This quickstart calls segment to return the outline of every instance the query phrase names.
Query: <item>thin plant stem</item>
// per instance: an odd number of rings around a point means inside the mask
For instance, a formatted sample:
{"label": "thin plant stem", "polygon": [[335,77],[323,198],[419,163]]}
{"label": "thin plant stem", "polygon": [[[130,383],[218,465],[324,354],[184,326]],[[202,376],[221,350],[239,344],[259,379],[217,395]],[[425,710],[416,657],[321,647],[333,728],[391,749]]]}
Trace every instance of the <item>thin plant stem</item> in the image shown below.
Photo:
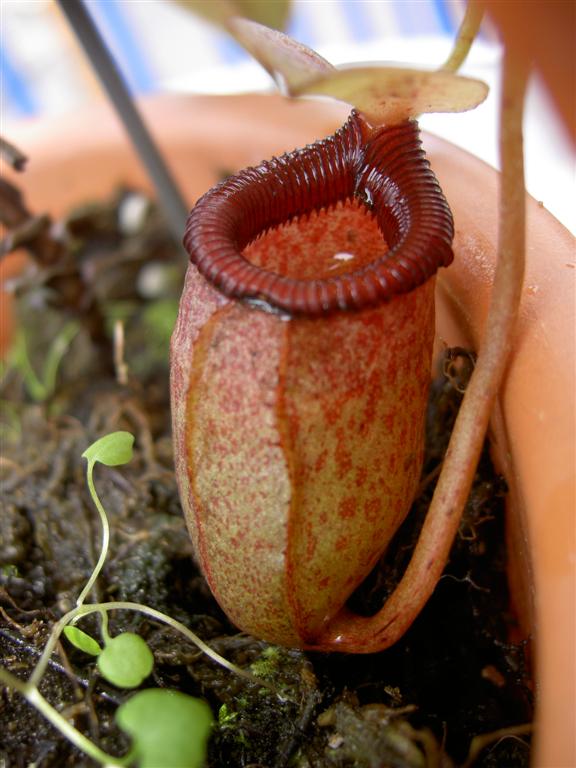
{"label": "thin plant stem", "polygon": [[500,149],[502,170],[501,177],[499,225],[499,250],[490,307],[482,345],[453,430],[437,486],[419,540],[402,581],[387,602],[385,608],[390,620],[386,627],[386,634],[393,633],[397,639],[408,627],[432,592],[445,565],[472,485],[494,404],[507,368],[510,351],[513,347],[516,323],[522,293],[525,265],[525,187],[524,183],[522,122],[526,75],[507,52],[504,59],[503,90],[500,114]]}
{"label": "thin plant stem", "polygon": [[498,256],[488,317],[475,368],[465,393],[450,440],[433,498],[410,562],[401,580],[378,614],[369,618],[356,617],[346,610],[330,624],[327,635],[319,639],[318,646],[353,650],[357,645],[358,632],[362,635],[365,652],[390,646],[398,640],[412,623],[432,593],[443,571],[468,498],[490,420],[514,344],[516,321],[522,293],[525,264],[525,192],[523,166],[522,122],[526,72],[518,66],[507,51],[504,59],[502,99],[500,113],[500,133],[501,173]]}
{"label": "thin plant stem", "polygon": [[110,536],[109,525],[106,513],[97,495],[93,480],[93,471],[96,461],[89,461],[87,465],[87,482],[90,494],[100,516],[102,527],[102,545],[100,555],[97,563],[88,581],[79,596],[76,602],[77,607],[81,606],[92,588],[105,562],[107,556]]}
{"label": "thin plant stem", "polygon": [[64,615],[54,626],[40,658],[29,680],[30,685],[38,685],[44,673],[64,627],[84,616],[97,612],[100,613],[112,610],[122,610],[135,611],[148,616],[169,626],[184,636],[215,662],[237,675],[257,685],[268,688],[276,694],[277,692],[275,688],[249,672],[240,668],[220,655],[183,624],[168,615],[148,606],[132,602],[106,602],[87,605],[79,605]]}
{"label": "thin plant stem", "polygon": [[0,682],[19,693],[32,705],[65,737],[79,749],[96,761],[107,766],[126,766],[132,758],[132,752],[123,758],[116,758],[104,752],[78,730],[42,696],[37,687],[31,680],[24,682],[0,666]]}
{"label": "thin plant stem", "polygon": [[[79,606],[66,613],[53,627],[50,635],[39,659],[28,681],[31,686],[38,686],[41,680],[44,675],[52,654],[65,627],[73,622],[76,617],[84,614],[86,606]],[[89,609],[93,606],[87,606]]]}
{"label": "thin plant stem", "polygon": [[130,93],[114,60],[103,41],[96,26],[82,0],[58,0],[61,9],[80,41],[120,118],[133,144],[155,187],[159,203],[162,208],[171,232],[176,242],[180,243],[188,210],[180,191],[132,99]]}
{"label": "thin plant stem", "polygon": [[101,628],[100,626],[102,638],[105,645],[111,640],[108,629],[108,616],[107,611],[101,609],[100,614]]}
{"label": "thin plant stem", "polygon": [[448,58],[440,69],[446,71],[453,72],[457,72],[467,57],[471,47],[478,33],[484,14],[484,3],[480,0],[469,0],[463,20],[460,27],[452,50]]}

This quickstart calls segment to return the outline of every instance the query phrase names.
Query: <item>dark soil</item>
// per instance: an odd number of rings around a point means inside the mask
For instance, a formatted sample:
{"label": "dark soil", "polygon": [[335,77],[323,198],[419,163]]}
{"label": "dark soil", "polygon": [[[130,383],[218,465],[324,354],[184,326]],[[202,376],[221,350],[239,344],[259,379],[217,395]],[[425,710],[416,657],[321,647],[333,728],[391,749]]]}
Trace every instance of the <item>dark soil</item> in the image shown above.
{"label": "dark soil", "polygon": [[[28,242],[37,264],[18,288],[23,335],[1,381],[0,647],[3,666],[22,679],[30,674],[55,620],[73,606],[99,555],[100,526],[86,487],[82,451],[98,437],[122,428],[136,434],[135,456],[129,465],[115,469],[98,467],[94,479],[111,521],[112,539],[109,557],[97,584],[100,600],[131,600],[147,604],[179,619],[233,662],[272,682],[283,694],[281,699],[217,666],[168,628],[136,613],[111,613],[110,634],[126,629],[141,633],[154,651],[156,666],[147,684],[176,689],[207,699],[217,722],[209,745],[209,768],[248,766],[315,768],[407,768],[465,765],[473,737],[509,728],[479,753],[475,767],[529,765],[528,737],[516,735],[513,727],[530,722],[533,709],[526,646],[511,641],[518,636],[507,592],[503,481],[495,475],[486,450],[449,564],[431,600],[405,637],[390,650],[370,655],[311,654],[274,647],[238,632],[220,611],[195,565],[180,508],[172,466],[167,350],[184,268],[184,256],[170,241],[154,209],[139,197],[122,191],[110,204],[91,206],[73,214],[55,242],[52,233]],[[466,352],[455,350],[433,386],[430,399],[427,454],[420,497],[385,559],[352,599],[356,611],[376,611],[402,571],[431,496],[448,435],[473,361]],[[129,695],[102,681],[91,658],[62,643],[40,686],[45,697],[106,751],[120,755],[129,746],[114,724],[114,709]],[[16,693],[4,689],[0,699],[0,766],[52,768],[92,765]],[[72,327],[53,385],[48,371],[36,387],[26,361],[41,372],[54,341],[63,340]],[[98,631],[88,618],[81,627]],[[117,332],[121,322],[125,335],[123,344]]]}

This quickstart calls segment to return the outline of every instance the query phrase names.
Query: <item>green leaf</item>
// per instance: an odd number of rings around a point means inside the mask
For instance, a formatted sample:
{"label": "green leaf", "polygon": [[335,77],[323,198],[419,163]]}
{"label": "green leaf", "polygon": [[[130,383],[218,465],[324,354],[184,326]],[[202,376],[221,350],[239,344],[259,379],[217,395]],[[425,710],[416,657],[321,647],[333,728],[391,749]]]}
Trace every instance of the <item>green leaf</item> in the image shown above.
{"label": "green leaf", "polygon": [[71,644],[80,650],[88,654],[95,656],[99,656],[102,649],[96,640],[86,633],[77,627],[68,625],[64,628],[63,633]]}
{"label": "green leaf", "polygon": [[122,465],[127,463],[131,460],[133,453],[134,436],[128,432],[122,431],[119,431],[109,434],[99,439],[93,443],[83,452],[82,457],[87,459],[91,463],[99,462],[109,467]]}
{"label": "green leaf", "polygon": [[361,112],[374,124],[393,124],[424,113],[441,112],[460,112],[472,109],[484,101],[490,89],[484,82],[442,70],[431,71],[397,67],[383,66],[358,67],[346,65],[290,88],[290,95],[315,95],[328,96],[349,103]]}
{"label": "green leaf", "polygon": [[208,705],[203,701],[179,692],[162,689],[149,689],[136,694],[118,708],[116,715],[116,721],[121,729],[132,737],[134,753],[140,768],[158,768],[162,766],[173,768],[200,768],[205,763],[207,742],[213,722],[212,714]]}
{"label": "green leaf", "polygon": [[144,640],[140,636],[130,632],[126,632],[108,640],[98,659],[98,668],[103,677],[111,683],[122,688],[133,688],[139,686],[152,670],[154,662],[153,654]]}
{"label": "green leaf", "polygon": [[228,29],[238,42],[267,70],[283,93],[290,94],[293,90],[318,77],[335,71],[334,67],[316,52],[283,33],[246,19],[236,18],[229,21]]}

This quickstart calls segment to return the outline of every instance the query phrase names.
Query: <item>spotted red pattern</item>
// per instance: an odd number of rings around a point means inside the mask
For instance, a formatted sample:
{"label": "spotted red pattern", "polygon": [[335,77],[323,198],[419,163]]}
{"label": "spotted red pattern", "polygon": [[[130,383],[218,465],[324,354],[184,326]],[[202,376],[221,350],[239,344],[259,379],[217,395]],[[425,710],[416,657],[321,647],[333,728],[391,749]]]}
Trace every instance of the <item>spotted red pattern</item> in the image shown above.
{"label": "spotted red pattern", "polygon": [[335,136],[238,174],[205,195],[190,216],[185,241],[194,263],[190,266],[172,346],[172,387],[176,460],[181,496],[199,562],[215,595],[233,622],[244,630],[277,643],[315,647],[355,587],[366,577],[405,517],[419,481],[434,328],[434,272],[451,261],[452,218],[422,152],[415,123],[371,131],[358,115],[354,115]]}

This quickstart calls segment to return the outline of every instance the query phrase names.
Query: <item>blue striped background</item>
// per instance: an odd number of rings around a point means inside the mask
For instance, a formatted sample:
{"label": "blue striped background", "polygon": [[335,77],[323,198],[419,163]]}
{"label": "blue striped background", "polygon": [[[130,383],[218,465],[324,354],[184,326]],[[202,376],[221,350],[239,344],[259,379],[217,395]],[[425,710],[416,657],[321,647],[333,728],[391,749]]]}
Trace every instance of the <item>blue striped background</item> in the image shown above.
{"label": "blue striped background", "polygon": [[[88,7],[133,93],[143,94],[161,90],[180,73],[200,71],[209,66],[237,64],[249,58],[233,40],[168,0],[87,0]],[[2,114],[9,118],[61,111],[66,106],[72,107],[85,100],[86,70],[54,3],[44,0],[0,0],[0,77]],[[424,35],[454,37],[462,12],[462,5],[458,0],[294,0],[288,33],[314,48],[382,40],[384,51],[386,38]],[[28,30],[42,42],[33,47]]]}

